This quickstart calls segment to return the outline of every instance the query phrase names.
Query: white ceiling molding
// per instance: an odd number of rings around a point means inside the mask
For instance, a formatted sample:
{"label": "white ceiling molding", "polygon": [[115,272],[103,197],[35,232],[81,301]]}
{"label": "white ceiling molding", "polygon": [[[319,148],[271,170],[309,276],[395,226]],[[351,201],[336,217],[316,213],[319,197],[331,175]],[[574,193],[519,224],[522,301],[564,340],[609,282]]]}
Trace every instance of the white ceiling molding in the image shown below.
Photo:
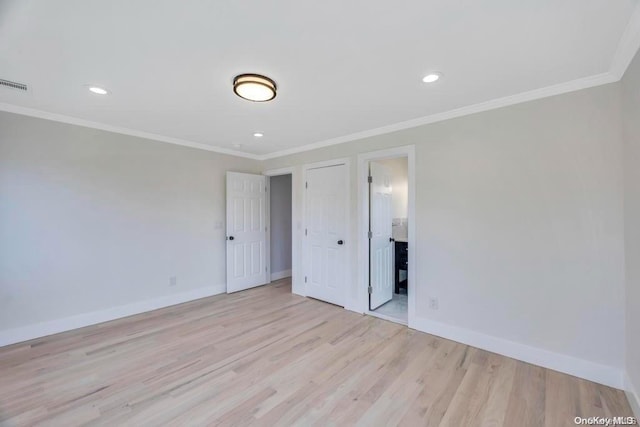
{"label": "white ceiling molding", "polygon": [[[261,155],[257,155],[171,137],[119,127],[34,109],[22,107],[4,103],[0,103],[0,111],[4,111],[29,116],[133,136],[225,154],[257,160],[266,160],[330,146],[416,127],[513,105],[619,81],[620,77],[612,72],[608,72],[518,94],[492,100],[448,111],[351,134],[294,148]],[[629,64],[630,60],[625,64],[625,69]]]}
{"label": "white ceiling molding", "polygon": [[[34,117],[122,134],[214,152],[257,160],[265,160],[316,149],[429,124],[543,98],[619,81],[640,47],[640,5],[636,5],[620,38],[615,52],[612,57],[608,72],[581,78],[566,82],[466,106],[447,111],[370,129],[287,149],[259,155],[163,135],[126,128],[55,113],[0,102],[0,111],[4,111]],[[248,129],[252,134],[255,129]],[[230,143],[235,141],[224,141]]]}
{"label": "white ceiling molding", "polygon": [[619,43],[610,68],[610,72],[619,80],[622,78],[627,69],[640,47],[640,5],[636,7],[622,36]]}
{"label": "white ceiling molding", "polygon": [[552,96],[610,83],[620,80],[610,73],[604,73],[518,94],[492,100],[452,110],[394,124],[306,145],[276,152],[261,156],[261,160],[270,159],[321,148],[361,139],[385,134],[460,117],[491,110]]}
{"label": "white ceiling molding", "polygon": [[369,130],[314,143],[303,146],[271,153],[261,156],[261,160],[271,159],[365,138],[380,135],[473,114],[552,96],[615,82],[620,80],[636,54],[640,48],[640,4],[635,9],[625,29],[620,41],[608,72],[509,96],[488,101],[440,113]]}
{"label": "white ceiling molding", "polygon": [[199,143],[181,139],[140,131],[96,122],[30,108],[23,107],[5,103],[0,103],[0,111],[4,111],[17,114],[39,118],[69,124],[111,132],[177,145],[230,155],[257,160],[261,160],[259,156],[252,154],[223,148],[211,145]]}

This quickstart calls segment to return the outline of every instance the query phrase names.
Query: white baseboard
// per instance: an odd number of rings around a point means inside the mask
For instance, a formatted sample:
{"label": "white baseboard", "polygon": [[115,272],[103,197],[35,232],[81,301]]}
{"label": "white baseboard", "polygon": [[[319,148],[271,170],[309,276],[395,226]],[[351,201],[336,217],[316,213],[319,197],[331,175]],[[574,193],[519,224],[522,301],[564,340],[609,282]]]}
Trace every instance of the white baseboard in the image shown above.
{"label": "white baseboard", "polygon": [[285,270],[278,272],[272,272],[270,276],[270,280],[273,281],[279,280],[287,277],[291,277],[292,275],[292,271],[290,268],[289,270]]}
{"label": "white baseboard", "polygon": [[636,418],[640,420],[640,395],[637,389],[633,383],[628,373],[625,373],[625,393],[627,397],[634,414]]}
{"label": "white baseboard", "polygon": [[449,325],[424,318],[410,319],[409,327],[421,331],[509,357],[539,366],[623,390],[624,386],[622,370],[609,366],[600,364],[566,355],[561,354],[492,336],[487,335],[467,329]]}
{"label": "white baseboard", "polygon": [[75,329],[150,311],[226,292],[226,284],[212,286],[157,298],[114,307],[106,309],[40,323],[3,331],[0,331],[0,347]]}

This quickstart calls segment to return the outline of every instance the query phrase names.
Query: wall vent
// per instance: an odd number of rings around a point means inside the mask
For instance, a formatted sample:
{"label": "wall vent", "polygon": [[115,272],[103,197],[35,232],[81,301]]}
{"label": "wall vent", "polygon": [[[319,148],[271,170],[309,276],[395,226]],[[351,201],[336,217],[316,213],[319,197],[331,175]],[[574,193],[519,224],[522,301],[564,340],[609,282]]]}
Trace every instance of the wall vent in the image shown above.
{"label": "wall vent", "polygon": [[22,83],[14,82],[6,80],[0,79],[0,86],[23,91],[27,91],[28,89],[27,85]]}

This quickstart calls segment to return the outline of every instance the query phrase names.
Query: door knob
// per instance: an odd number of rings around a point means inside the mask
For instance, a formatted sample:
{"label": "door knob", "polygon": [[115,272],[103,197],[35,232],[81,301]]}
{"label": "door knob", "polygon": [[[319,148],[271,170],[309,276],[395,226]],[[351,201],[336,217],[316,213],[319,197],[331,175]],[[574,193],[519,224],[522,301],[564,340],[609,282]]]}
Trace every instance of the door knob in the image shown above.
{"label": "door knob", "polygon": [[234,236],[230,236],[229,235],[228,240],[234,240]]}
{"label": "door knob", "polygon": [[344,243],[344,241],[342,240],[338,240],[337,243],[339,245],[343,245]]}

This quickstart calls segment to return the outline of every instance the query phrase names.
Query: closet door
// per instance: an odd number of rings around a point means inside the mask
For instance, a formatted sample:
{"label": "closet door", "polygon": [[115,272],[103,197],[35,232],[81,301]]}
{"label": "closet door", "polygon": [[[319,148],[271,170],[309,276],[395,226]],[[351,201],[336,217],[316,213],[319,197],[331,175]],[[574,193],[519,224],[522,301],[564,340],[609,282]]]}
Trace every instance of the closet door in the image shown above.
{"label": "closet door", "polygon": [[305,269],[306,291],[307,296],[335,304],[344,307],[345,300],[347,244],[346,239],[346,223],[348,203],[344,187],[348,180],[346,165],[333,166],[311,169],[307,171],[305,189],[305,221],[306,225],[305,236]]}

